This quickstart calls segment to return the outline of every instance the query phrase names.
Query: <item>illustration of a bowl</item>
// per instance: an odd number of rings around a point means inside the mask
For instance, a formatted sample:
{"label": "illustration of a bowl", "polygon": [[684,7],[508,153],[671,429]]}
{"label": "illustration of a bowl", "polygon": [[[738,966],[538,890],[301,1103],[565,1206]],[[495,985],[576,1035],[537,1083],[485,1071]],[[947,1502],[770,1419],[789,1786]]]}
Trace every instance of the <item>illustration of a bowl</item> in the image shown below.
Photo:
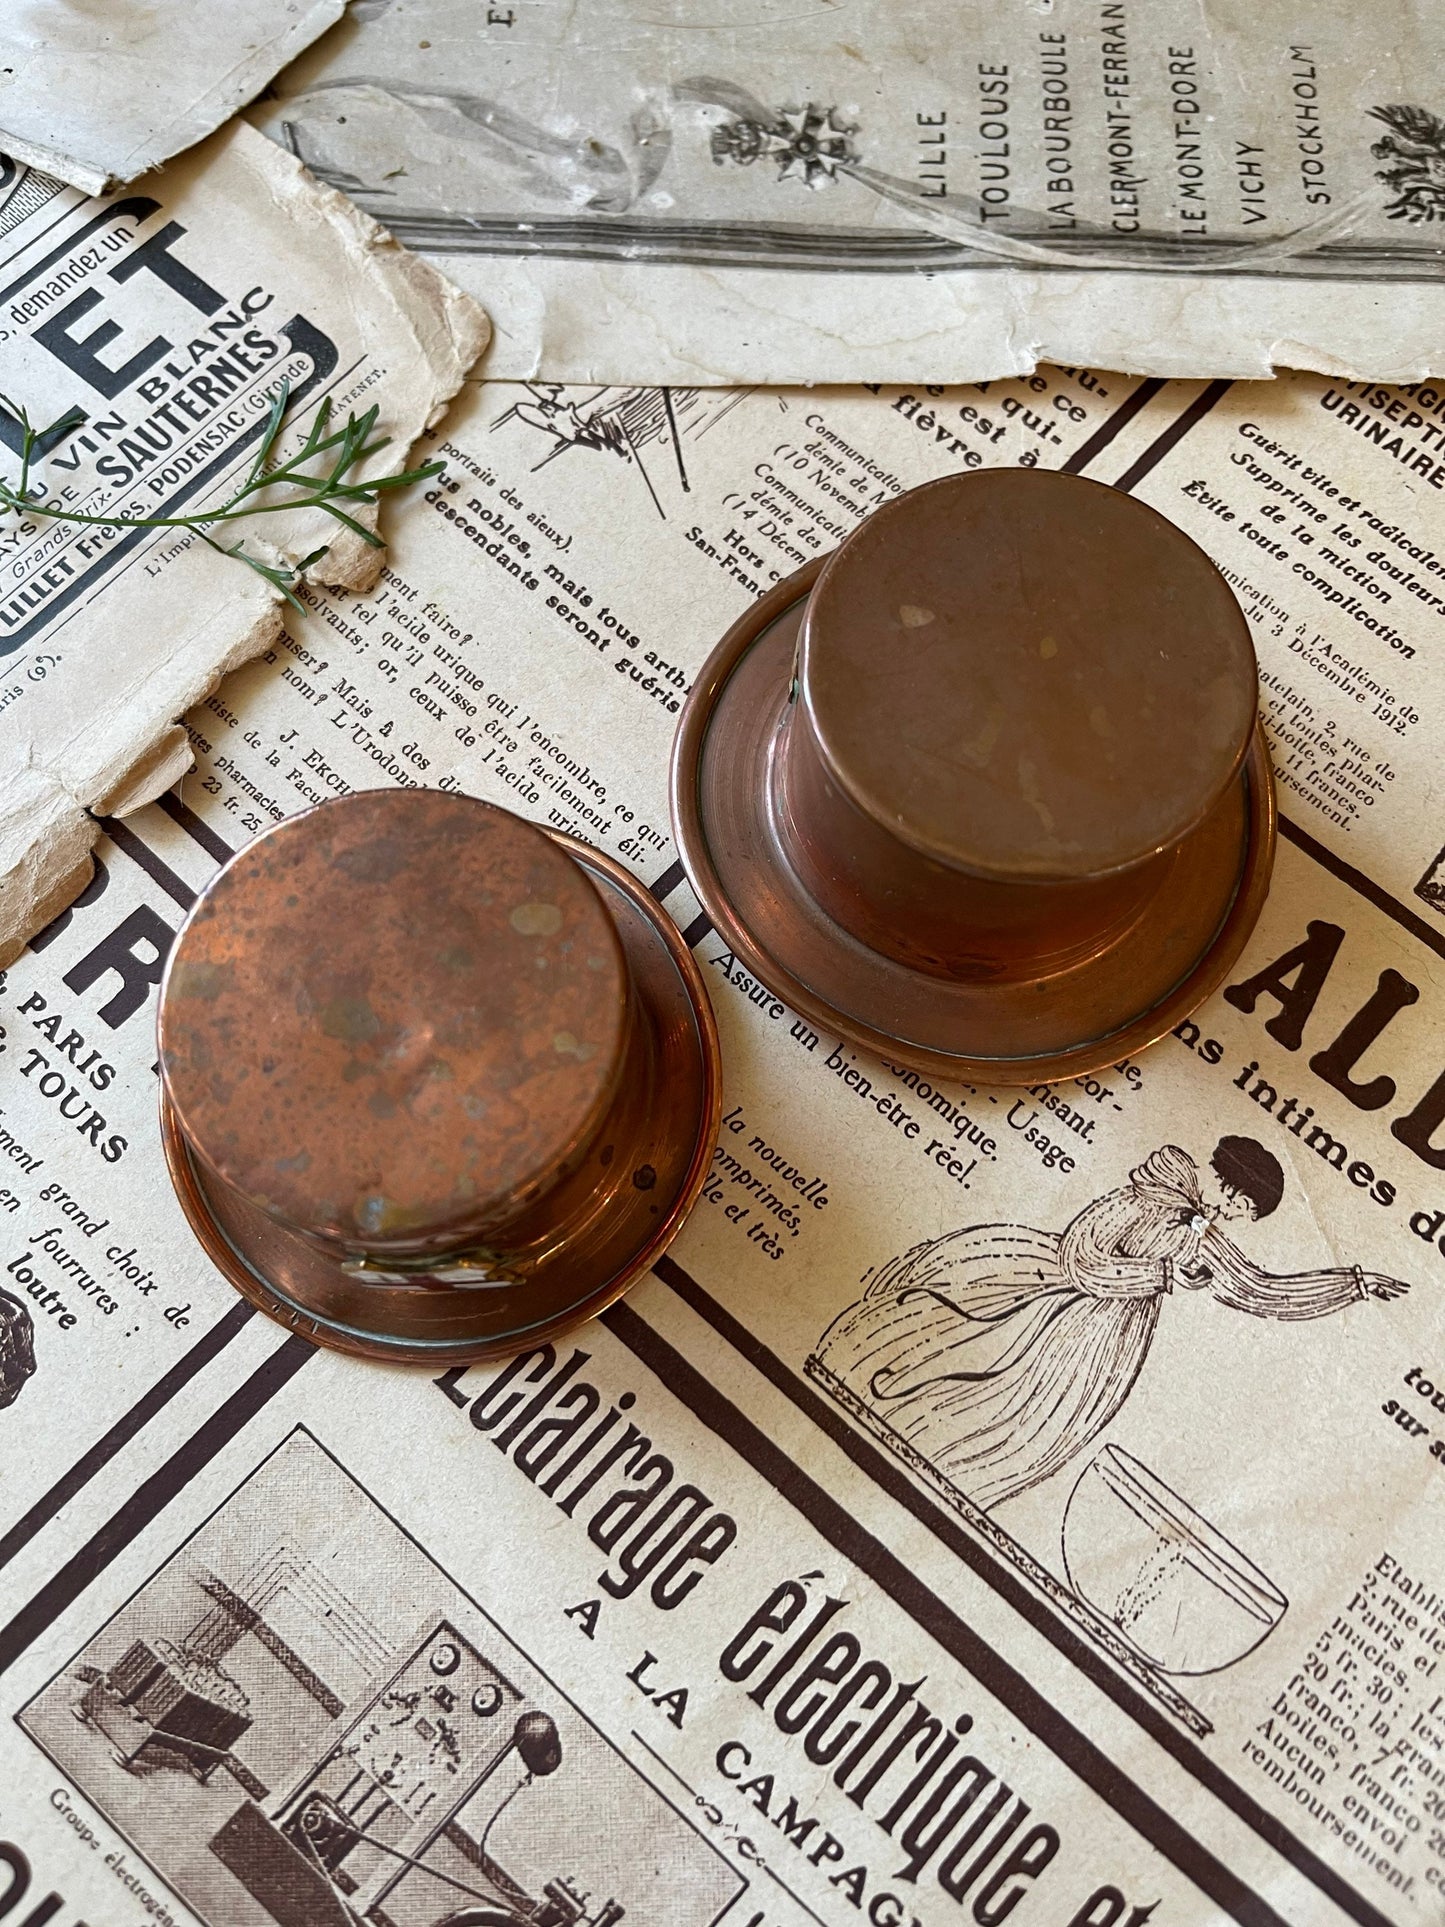
{"label": "illustration of a bowl", "polygon": [[1151,1470],[1118,1447],[1110,1444],[1097,1454],[1073,1486],[1062,1529],[1064,1563],[1072,1588],[1113,1623],[1139,1652],[1165,1674],[1196,1675],[1214,1672],[1244,1659],[1275,1628],[1289,1603],[1265,1573]]}

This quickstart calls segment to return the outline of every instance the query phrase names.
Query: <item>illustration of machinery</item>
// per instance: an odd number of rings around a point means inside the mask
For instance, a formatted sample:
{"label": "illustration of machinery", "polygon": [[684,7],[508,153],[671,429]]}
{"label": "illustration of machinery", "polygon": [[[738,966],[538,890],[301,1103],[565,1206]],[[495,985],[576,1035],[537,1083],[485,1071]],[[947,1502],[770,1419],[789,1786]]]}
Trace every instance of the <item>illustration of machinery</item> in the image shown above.
{"label": "illustration of machinery", "polygon": [[82,1719],[106,1733],[122,1763],[132,1767],[143,1758],[162,1762],[169,1756],[206,1783],[219,1766],[235,1761],[229,1749],[252,1725],[245,1693],[214,1661],[202,1653],[159,1637],[135,1641],[108,1673],[90,1680],[77,1710]]}
{"label": "illustration of machinery", "polygon": [[[245,1796],[208,1838],[209,1849],[276,1927],[615,1927],[627,1910],[610,1896],[595,1903],[575,1877],[519,1881],[487,1849],[496,1823],[508,1810],[527,1832],[528,1789],[556,1773],[564,1758],[557,1725],[445,1617],[435,1618],[398,1662],[351,1600],[336,1592],[308,1561],[280,1548],[232,1588],[211,1572],[197,1577],[208,1607],[180,1637],[137,1637],[106,1671],[85,1667],[75,1716],[107,1737],[115,1763],[141,1777],[179,1772],[217,1792],[232,1781]],[[371,1682],[348,1707],[277,1627],[290,1608],[288,1624],[315,1621]],[[570,1826],[564,1841],[542,1813],[530,1851],[531,1862],[579,1844]],[[284,1764],[286,1785],[278,1797],[267,1783]]]}

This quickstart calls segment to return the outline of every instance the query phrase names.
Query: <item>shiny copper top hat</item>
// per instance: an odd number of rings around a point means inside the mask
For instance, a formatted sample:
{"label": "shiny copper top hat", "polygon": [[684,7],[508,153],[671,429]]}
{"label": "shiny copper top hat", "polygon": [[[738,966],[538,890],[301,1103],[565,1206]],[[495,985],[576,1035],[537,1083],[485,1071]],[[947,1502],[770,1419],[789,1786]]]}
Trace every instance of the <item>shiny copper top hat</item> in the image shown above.
{"label": "shiny copper top hat", "polygon": [[1003,469],[950,476],[901,495],[866,519],[834,554],[781,583],[732,628],[705,665],[681,716],[672,769],[674,827],[690,881],[723,940],[747,970],[821,1028],[906,1067],[972,1081],[1023,1083],[1093,1071],[1162,1036],[1221,981],[1253,926],[1267,887],[1274,846],[1273,780],[1257,719],[1257,669],[1246,622],[1224,578],[1200,549],[1161,515],[1112,488],[1051,471]]}
{"label": "shiny copper top hat", "polygon": [[321,805],[268,831],[233,859],[200,896],[173,949],[162,987],[160,1017],[163,1140],[181,1203],[212,1259],[248,1298],[316,1341],[369,1355],[427,1362],[484,1358],[556,1332],[604,1307],[660,1255],[699,1193],[717,1137],[720,1087],[714,1024],[697,965],[668,918],[619,864],[584,845],[461,794],[379,789]]}

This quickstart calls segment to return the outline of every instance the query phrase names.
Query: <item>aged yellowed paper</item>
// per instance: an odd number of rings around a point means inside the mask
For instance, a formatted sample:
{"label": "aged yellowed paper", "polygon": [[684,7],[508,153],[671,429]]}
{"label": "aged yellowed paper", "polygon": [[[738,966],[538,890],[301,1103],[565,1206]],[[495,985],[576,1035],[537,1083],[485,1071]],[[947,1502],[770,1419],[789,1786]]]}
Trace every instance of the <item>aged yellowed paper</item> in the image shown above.
{"label": "aged yellowed paper", "polygon": [[1441,370],[1445,213],[1445,17],[1427,5],[1362,9],[1326,0],[1284,10],[1228,0],[1064,0],[1004,7],[987,1],[596,0],[581,10],[552,1],[395,0],[361,9],[279,76],[256,121],[486,301],[497,322],[492,375],[578,382],[769,383],[976,380],[1026,373],[1041,360],[1170,376],[1266,376],[1276,365],[1405,381]]}
{"label": "aged yellowed paper", "polygon": [[[248,466],[281,382],[293,397],[292,447],[325,401],[344,418],[376,401],[390,446],[372,458],[372,473],[400,471],[411,442],[456,391],[488,335],[481,308],[242,122],[135,192],[98,202],[23,170],[0,205],[0,388],[40,429],[79,409],[64,434],[43,436],[33,480],[78,514],[166,519],[219,502]],[[97,813],[123,813],[170,786],[191,757],[177,718],[227,670],[276,639],[280,591],[183,528],[120,531],[26,515],[0,530],[0,957],[7,957],[85,883]],[[258,556],[287,563],[329,544],[316,576],[360,586],[373,577],[381,556],[318,510],[249,520],[235,531]],[[11,407],[0,403],[0,454],[18,477],[22,427]]]}
{"label": "aged yellowed paper", "polygon": [[0,18],[0,153],[0,173],[29,165],[94,195],[134,179],[202,140],[253,98],[281,68],[343,15],[345,0],[227,0],[224,6],[195,5],[193,0],[106,0],[100,5],[67,0],[10,0]]}
{"label": "aged yellowed paper", "polygon": [[[367,590],[307,589],[309,611],[190,712],[194,775],[105,834],[93,885],[8,971],[0,1078],[0,1707],[0,1855],[21,1909],[57,1893],[69,1919],[563,1927],[946,1927],[957,1921],[1048,1927],[1437,1927],[1445,1894],[1445,1352],[1445,908],[1435,756],[1445,393],[1295,374],[1267,384],[1168,384],[1055,368],[989,387],[769,393],[483,385],[430,440],[448,474],[397,513],[386,572]],[[738,967],[691,901],[668,831],[665,770],[676,714],[714,641],[759,591],[842,539],[870,506],[936,474],[1000,462],[1061,467],[1133,494],[1181,524],[1224,568],[1252,623],[1285,823],[1269,906],[1226,987],[1157,1048],[1081,1081],[1014,1092],[931,1082],[820,1034]],[[161,961],[195,892],[248,837],[309,804],[383,783],[461,788],[588,837],[632,865],[683,925],[712,986],[726,1053],[725,1128],[706,1197],[667,1261],[603,1321],[500,1367],[403,1373],[337,1359],[255,1316],[206,1265],[169,1191],[156,1140],[153,1019]],[[1137,1256],[1112,1275],[1089,1255],[1125,1243]]]}

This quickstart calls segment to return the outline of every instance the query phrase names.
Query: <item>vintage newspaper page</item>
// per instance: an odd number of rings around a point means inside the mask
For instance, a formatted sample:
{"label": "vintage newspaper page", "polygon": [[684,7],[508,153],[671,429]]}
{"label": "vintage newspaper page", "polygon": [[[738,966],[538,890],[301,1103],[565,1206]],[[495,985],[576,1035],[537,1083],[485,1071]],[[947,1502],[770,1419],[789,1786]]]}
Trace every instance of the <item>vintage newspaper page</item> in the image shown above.
{"label": "vintage newspaper page", "polygon": [[77,4],[75,0],[9,0],[0,19],[0,148],[12,169],[23,164],[44,170],[92,195],[132,180],[203,139],[254,97],[276,72],[342,16],[345,0],[229,0],[221,7],[196,6],[192,0],[106,0],[103,6]]}
{"label": "vintage newspaper page", "polygon": [[[535,1927],[990,1927],[1438,1927],[1445,1914],[1445,838],[1435,766],[1445,392],[1294,374],[1271,384],[1163,383],[1053,366],[1010,384],[815,393],[481,386],[433,438],[448,475],[398,514],[386,573],[369,591],[307,590],[311,611],[190,713],[196,773],[104,836],[92,886],[7,972],[0,1091],[0,1904],[71,1922]],[[760,590],[836,543],[871,505],[936,474],[993,462],[1062,467],[1132,493],[1181,523],[1219,561],[1252,619],[1285,822],[1266,915],[1226,987],[1161,1045],[1094,1078],[1017,1092],[932,1084],[818,1033],[747,977],[697,913],[669,840],[664,773],[677,711],[713,642]],[[679,920],[707,970],[724,1039],[726,1118],[712,1184],[667,1261],[604,1320],[508,1363],[431,1375],[339,1360],[252,1313],[207,1266],[168,1190],[157,1142],[153,1027],[160,963],[195,892],[251,834],[310,803],[383,783],[459,787],[587,836],[631,864]],[[1228,1205],[1221,1173],[1244,1163],[1254,1209],[1220,1217],[1207,1262],[1140,1268],[1131,1297],[1101,1292],[1062,1233],[1103,1213],[1161,1249]],[[986,1298],[999,1328],[982,1375],[1006,1422],[980,1407],[966,1320]]]}
{"label": "vintage newspaper page", "polygon": [[[64,433],[43,435],[33,479],[81,514],[167,518],[221,502],[246,473],[282,381],[295,401],[282,453],[297,447],[325,401],[341,420],[377,401],[390,446],[373,456],[367,473],[399,472],[413,438],[456,391],[487,336],[480,307],[242,123],[134,192],[97,202],[24,169],[0,198],[0,422],[0,455],[18,480],[22,406],[37,429],[80,411]],[[280,590],[182,528],[129,532],[14,515],[0,532],[0,959],[5,958],[85,883],[95,828],[91,813],[123,812],[167,788],[191,759],[178,717],[226,671],[276,638]],[[316,510],[245,521],[230,536],[270,563],[293,562],[329,545],[315,572],[357,586],[375,577],[381,554]]]}
{"label": "vintage newspaper page", "polygon": [[1267,375],[1277,365],[1407,381],[1441,369],[1445,275],[1445,15],[1404,0],[1371,9],[1318,0],[1284,10],[1232,0],[1062,0],[1007,8],[988,1],[596,0],[580,11],[557,0],[386,0],[360,9],[280,77],[257,122],[486,301],[497,323],[492,375],[583,382],[751,383],[985,379],[1028,372],[1040,359],[1172,376]]}

